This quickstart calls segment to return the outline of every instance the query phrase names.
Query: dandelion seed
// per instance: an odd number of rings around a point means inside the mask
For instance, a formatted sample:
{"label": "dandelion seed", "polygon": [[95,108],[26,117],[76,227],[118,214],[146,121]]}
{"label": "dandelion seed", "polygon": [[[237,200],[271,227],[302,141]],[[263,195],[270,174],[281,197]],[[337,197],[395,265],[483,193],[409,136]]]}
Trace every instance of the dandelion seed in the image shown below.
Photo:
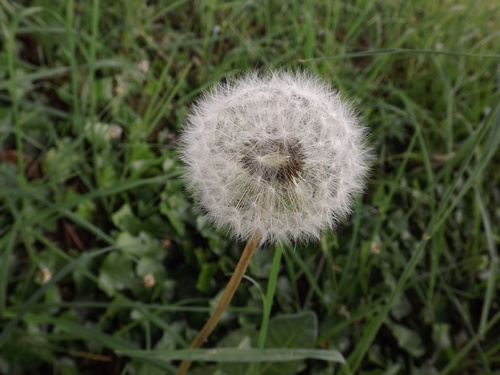
{"label": "dandelion seed", "polygon": [[350,213],[353,194],[362,191],[370,157],[365,144],[366,127],[361,126],[350,104],[340,99],[340,94],[310,74],[277,72],[264,76],[249,74],[229,83],[217,86],[197,103],[188,119],[183,137],[182,158],[187,166],[187,180],[190,188],[216,226],[227,228],[238,238],[246,240],[257,230],[261,235],[261,242],[317,239],[323,230],[335,227],[336,223]]}

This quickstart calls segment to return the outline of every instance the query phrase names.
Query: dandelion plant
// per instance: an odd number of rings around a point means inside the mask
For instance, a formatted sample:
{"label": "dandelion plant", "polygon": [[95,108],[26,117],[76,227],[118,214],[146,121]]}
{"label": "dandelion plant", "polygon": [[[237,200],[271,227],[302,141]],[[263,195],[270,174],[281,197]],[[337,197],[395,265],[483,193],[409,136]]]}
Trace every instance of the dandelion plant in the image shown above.
{"label": "dandelion plant", "polygon": [[[214,312],[190,347],[199,348],[212,331],[227,307],[243,276],[254,252],[259,245],[305,241],[318,238],[323,230],[334,228],[338,221],[350,213],[353,196],[362,191],[371,156],[365,144],[366,130],[355,113],[351,104],[341,99],[340,94],[320,79],[308,73],[288,72],[279,71],[265,74],[251,73],[215,87],[197,102],[187,120],[182,138],[181,156],[186,166],[186,179],[189,188],[215,226],[231,231],[235,238],[248,241],[239,262]],[[190,361],[183,361],[177,374],[184,374],[190,367]]]}

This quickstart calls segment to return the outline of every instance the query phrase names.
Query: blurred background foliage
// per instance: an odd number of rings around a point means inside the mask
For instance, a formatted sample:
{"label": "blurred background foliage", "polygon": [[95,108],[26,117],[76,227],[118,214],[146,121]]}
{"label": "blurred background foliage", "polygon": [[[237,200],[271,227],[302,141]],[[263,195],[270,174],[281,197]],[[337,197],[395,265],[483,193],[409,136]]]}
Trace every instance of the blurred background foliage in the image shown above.
{"label": "blurred background foliage", "polygon": [[[358,200],[354,215],[334,233],[325,233],[320,242],[285,248],[265,347],[286,349],[287,361],[264,352],[261,367],[251,367],[242,351],[221,350],[210,353],[192,370],[193,374],[244,374],[247,370],[262,374],[500,374],[499,230],[500,214],[500,171],[499,7],[489,1],[250,0],[246,1],[133,0],[122,2],[107,0],[0,1],[0,374],[160,374],[173,372],[181,353],[203,324],[236,263],[243,245],[212,229],[185,191],[175,145],[189,107],[200,93],[218,81],[251,69],[299,69],[317,73],[356,103],[371,131],[370,142],[377,157],[366,194]],[[245,350],[255,346],[274,249],[259,250],[223,321],[205,346]]]}

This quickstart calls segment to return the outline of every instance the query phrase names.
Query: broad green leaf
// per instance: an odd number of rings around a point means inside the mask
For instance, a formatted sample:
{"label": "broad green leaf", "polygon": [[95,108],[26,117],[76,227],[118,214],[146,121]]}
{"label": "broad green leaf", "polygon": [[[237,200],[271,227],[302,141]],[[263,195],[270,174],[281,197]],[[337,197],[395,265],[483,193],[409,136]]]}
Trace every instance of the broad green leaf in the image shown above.
{"label": "broad green leaf", "polygon": [[150,167],[161,162],[155,157],[155,156],[147,143],[131,143],[130,146],[130,158],[131,162],[130,164],[131,168],[135,174],[139,174]]}
{"label": "broad green leaf", "polygon": [[433,325],[432,336],[433,340],[437,347],[443,349],[447,348],[451,346],[450,328],[450,324],[446,323],[434,323]]}
{"label": "broad green leaf", "polygon": [[125,203],[122,207],[113,213],[111,217],[114,225],[118,228],[124,231],[127,231],[134,234],[137,233],[142,226],[141,222],[136,218],[129,204]]}
{"label": "broad green leaf", "polygon": [[141,257],[137,263],[136,268],[136,274],[141,277],[143,277],[149,274],[153,275],[157,281],[163,281],[166,275],[165,273],[165,269],[161,262],[159,262],[157,258],[147,257]]}
{"label": "broad green leaf", "polygon": [[46,174],[51,176],[51,179],[55,180],[60,179],[66,179],[70,177],[80,169],[79,166],[81,159],[75,151],[75,145],[67,138],[63,138],[56,143],[56,147],[53,147],[47,150],[43,159],[43,167]]}
{"label": "broad green leaf", "polygon": [[54,366],[57,370],[60,375],[79,375],[79,371],[76,364],[74,360],[69,357],[63,357],[56,360]]}
{"label": "broad green leaf", "polygon": [[116,292],[125,289],[133,287],[134,280],[132,268],[132,262],[128,256],[119,252],[113,252],[108,254],[105,259],[99,273],[99,286],[110,296],[114,296]]}
{"label": "broad green leaf", "polygon": [[409,314],[412,310],[411,304],[410,303],[404,294],[402,294],[395,302],[391,310],[391,314],[399,321],[404,317]]}
{"label": "broad green leaf", "polygon": [[129,232],[125,231],[119,234],[116,240],[116,244],[123,252],[131,254],[140,257],[147,256],[145,255],[153,256],[161,258],[164,254],[159,242],[158,239],[154,238],[149,232],[140,232],[136,237]]}
{"label": "broad green leaf", "polygon": [[[316,314],[310,310],[305,312],[296,314],[289,314],[276,317],[270,320],[266,341],[266,348],[312,348],[317,337],[318,323]],[[300,360],[283,363],[264,364],[260,366],[260,375],[275,375],[284,374],[282,375],[294,374],[303,369],[305,365],[303,361]],[[267,361],[271,363],[276,361]]]}
{"label": "broad green leaf", "polygon": [[179,184],[174,184],[169,182],[161,195],[161,202],[159,208],[161,213],[167,217],[170,223],[179,236],[183,237],[185,233],[184,221],[187,220],[188,215],[188,211],[190,207],[186,200],[185,196],[179,192],[181,188]]}
{"label": "broad green leaf", "polygon": [[425,353],[425,349],[422,341],[420,336],[414,331],[402,325],[394,323],[388,323],[387,325],[397,340],[400,347],[406,351],[411,355],[416,358],[420,357]]}
{"label": "broad green leaf", "polygon": [[80,203],[79,203],[76,209],[75,214],[85,220],[91,220],[93,216],[96,209],[96,204],[91,200],[86,200]]}
{"label": "broad green leaf", "polygon": [[[230,333],[219,342],[217,346],[219,348],[227,348],[250,349],[257,346],[257,338],[258,332],[254,329],[249,327],[245,327],[234,331]],[[218,368],[225,374],[244,374],[249,366],[248,364],[244,363],[231,363],[219,363]]]}
{"label": "broad green leaf", "polygon": [[12,374],[17,373],[26,373],[22,370],[30,369],[35,364],[40,364],[44,362],[52,362],[54,359],[54,354],[47,342],[47,337],[38,332],[30,332],[30,329],[36,331],[37,331],[37,327],[29,325],[29,329],[22,331],[17,329],[7,344],[0,349],[0,359],[8,359],[8,363]]}
{"label": "broad green leaf", "polygon": [[269,325],[268,334],[266,342],[266,347],[271,348],[296,348],[300,347],[305,348],[312,346],[317,337],[318,321],[316,314],[310,310],[302,313],[281,315],[270,320]]}

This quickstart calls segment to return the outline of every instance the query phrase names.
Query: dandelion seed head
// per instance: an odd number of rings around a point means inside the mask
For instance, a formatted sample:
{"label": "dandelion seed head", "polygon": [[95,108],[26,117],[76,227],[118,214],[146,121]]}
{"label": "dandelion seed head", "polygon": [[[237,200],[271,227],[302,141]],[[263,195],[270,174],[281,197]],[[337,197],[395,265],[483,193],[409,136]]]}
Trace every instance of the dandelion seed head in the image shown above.
{"label": "dandelion seed head", "polygon": [[186,165],[187,185],[216,226],[228,228],[238,238],[247,239],[257,230],[264,242],[307,240],[318,237],[323,230],[335,227],[338,221],[350,213],[353,195],[362,191],[371,156],[365,144],[366,128],[362,126],[351,105],[341,99],[339,93],[314,76],[304,73],[275,72],[264,75],[252,72],[226,84],[220,84],[205,94],[195,105],[187,120],[182,138],[181,156]]}

